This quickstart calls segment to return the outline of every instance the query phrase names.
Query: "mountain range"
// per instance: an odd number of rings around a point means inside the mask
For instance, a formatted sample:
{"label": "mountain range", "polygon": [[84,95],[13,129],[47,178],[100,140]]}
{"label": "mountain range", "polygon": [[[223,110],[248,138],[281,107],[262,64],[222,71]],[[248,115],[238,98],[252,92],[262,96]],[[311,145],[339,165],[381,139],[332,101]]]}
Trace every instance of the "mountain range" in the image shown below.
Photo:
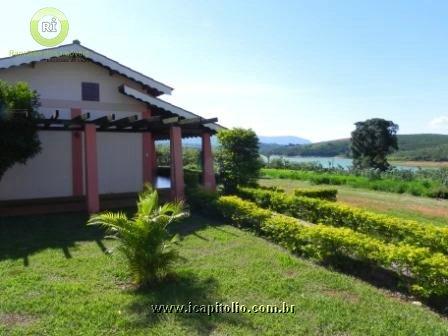
{"label": "mountain range", "polygon": [[[399,149],[390,156],[392,159],[399,160],[434,161],[448,161],[448,135],[440,134],[406,134],[404,135],[398,135],[398,145]],[[350,156],[350,139],[338,139],[336,140],[328,141],[302,145],[262,145],[260,149],[260,154],[271,154],[289,156],[321,156],[325,157],[346,156]]]}

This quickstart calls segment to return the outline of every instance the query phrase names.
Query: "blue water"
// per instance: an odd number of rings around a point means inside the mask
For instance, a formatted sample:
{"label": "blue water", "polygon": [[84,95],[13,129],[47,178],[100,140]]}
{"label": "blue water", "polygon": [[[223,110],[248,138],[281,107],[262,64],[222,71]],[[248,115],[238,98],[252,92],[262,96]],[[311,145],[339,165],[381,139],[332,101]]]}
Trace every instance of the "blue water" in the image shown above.
{"label": "blue water", "polygon": [[[338,157],[305,157],[298,156],[294,157],[281,157],[284,159],[291,162],[300,163],[308,163],[312,162],[321,164],[325,168],[329,168],[333,167],[336,168],[340,167],[344,169],[347,169],[352,166],[352,159],[348,158]],[[393,166],[399,169],[410,170],[417,170],[417,167],[413,167],[401,166],[397,165]],[[281,156],[273,156],[271,158],[278,158]]]}

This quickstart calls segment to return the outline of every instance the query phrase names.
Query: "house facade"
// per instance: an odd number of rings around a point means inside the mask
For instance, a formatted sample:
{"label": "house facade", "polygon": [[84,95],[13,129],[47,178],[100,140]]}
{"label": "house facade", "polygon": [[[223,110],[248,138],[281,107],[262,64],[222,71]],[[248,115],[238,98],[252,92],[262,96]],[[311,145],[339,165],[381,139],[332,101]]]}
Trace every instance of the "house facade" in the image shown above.
{"label": "house facade", "polygon": [[[77,40],[71,44],[0,59],[0,79],[11,83],[23,81],[39,93],[41,105],[38,111],[43,115],[39,121],[39,135],[43,151],[24,165],[18,164],[8,170],[0,181],[0,213],[8,213],[13,207],[21,207],[24,212],[40,209],[38,212],[50,212],[52,203],[76,201],[78,205],[72,208],[78,210],[84,209],[91,213],[99,211],[103,206],[101,200],[103,196],[134,194],[141,190],[145,183],[157,184],[157,171],[155,140],[169,140],[171,157],[169,192],[172,199],[182,199],[184,195],[184,184],[181,139],[188,137],[202,137],[203,185],[210,190],[216,188],[210,137],[223,127],[216,124],[217,118],[206,119],[166,102],[160,97],[172,92],[172,88],[125,66],[81,45]],[[36,204],[46,204],[41,209]]]}

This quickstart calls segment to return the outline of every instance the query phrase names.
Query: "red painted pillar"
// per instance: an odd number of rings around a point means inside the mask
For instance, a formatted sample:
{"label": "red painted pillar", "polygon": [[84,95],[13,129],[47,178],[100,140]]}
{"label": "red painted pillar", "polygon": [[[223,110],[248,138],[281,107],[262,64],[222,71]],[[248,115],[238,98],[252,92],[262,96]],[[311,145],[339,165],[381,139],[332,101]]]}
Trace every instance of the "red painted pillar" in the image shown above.
{"label": "red painted pillar", "polygon": [[94,213],[98,212],[100,208],[98,184],[98,170],[97,157],[96,134],[96,126],[93,124],[86,124],[84,129],[85,137],[85,160],[86,182],[86,191],[87,209],[89,213]]}
{"label": "red painted pillar", "polygon": [[[155,140],[153,134],[150,132],[144,132],[142,138],[143,144],[142,149],[143,147],[143,182],[152,184],[155,187],[157,172],[156,150],[155,145]],[[152,114],[150,109],[143,111],[142,118],[149,118]]]}
{"label": "red painted pillar", "polygon": [[211,134],[208,132],[204,132],[202,135],[202,158],[203,180],[203,184],[206,189],[212,191],[216,191],[216,183],[214,170],[213,159],[212,149],[211,142]]}
{"label": "red painted pillar", "polygon": [[[72,153],[72,196],[83,196],[83,178],[82,155],[82,137],[80,131],[72,131],[71,135]],[[81,115],[81,109],[77,108],[71,108],[71,118]]]}
{"label": "red painted pillar", "polygon": [[181,128],[178,126],[172,126],[170,129],[170,144],[171,166],[171,195],[173,200],[184,200],[184,176],[183,172],[182,151],[182,141]]}

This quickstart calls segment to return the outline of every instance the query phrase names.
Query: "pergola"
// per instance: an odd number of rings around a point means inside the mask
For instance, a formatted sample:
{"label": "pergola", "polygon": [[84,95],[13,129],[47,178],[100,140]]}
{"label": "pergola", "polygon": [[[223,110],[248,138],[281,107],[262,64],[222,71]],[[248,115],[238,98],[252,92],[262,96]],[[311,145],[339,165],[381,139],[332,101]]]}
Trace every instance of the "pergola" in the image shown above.
{"label": "pergola", "polygon": [[[60,93],[66,94],[63,84],[58,90],[49,91],[44,79],[35,82],[37,92],[43,88],[45,100],[41,108],[55,112],[51,116],[47,114],[36,122],[40,131],[71,132],[72,192],[71,198],[86,199],[86,207],[89,212],[97,212],[100,208],[99,181],[97,146],[97,132],[130,133],[142,133],[143,182],[155,185],[157,174],[157,166],[155,144],[155,140],[169,140],[171,160],[170,174],[171,186],[170,195],[172,199],[184,199],[184,182],[182,156],[182,138],[195,137],[202,137],[202,153],[203,183],[205,188],[212,190],[216,189],[211,142],[211,136],[224,127],[217,124],[217,118],[206,119],[163,100],[158,97],[171,94],[173,88],[126,66],[82,45],[77,40],[69,44],[0,59],[0,70],[18,69],[23,70],[24,66],[32,70],[25,75],[18,72],[16,76],[19,80],[33,79],[36,71],[44,71],[37,65],[45,62],[59,64],[79,64],[80,77],[70,69],[72,77],[66,78],[55,73],[59,67],[45,67],[50,75],[50,84],[54,86],[59,81],[66,80],[80,85],[89,79],[99,85],[108,82],[107,91],[116,100],[95,100],[78,98],[76,93],[67,94],[68,99],[59,97]],[[92,77],[91,68],[80,66],[87,62],[97,65],[108,72],[98,72],[98,78]],[[116,83],[119,94],[110,92],[110,83]],[[127,96],[125,105],[120,103],[119,95]],[[137,104],[131,104],[129,100],[138,100]],[[106,73],[111,80],[104,78]],[[65,111],[60,114],[58,109]],[[108,113],[112,110],[117,114]]]}
{"label": "pergola", "polygon": [[[143,137],[143,175],[144,183],[150,183],[154,185],[157,177],[157,168],[155,140],[169,140],[171,161],[170,172],[171,187],[170,198],[180,200],[184,198],[184,180],[182,156],[182,138],[189,137],[202,137],[202,163],[203,175],[202,179],[205,189],[216,190],[211,141],[211,136],[216,133],[216,129],[212,129],[206,125],[216,125],[217,118],[206,119],[198,116],[183,117],[165,107],[156,105],[147,101],[147,108],[143,113],[117,119],[115,113],[93,119],[90,113],[82,113],[81,109],[71,108],[71,119],[61,119],[58,109],[50,117],[37,119],[38,129],[44,131],[72,132],[72,148],[75,162],[79,163],[74,174],[73,187],[75,195],[81,196],[83,192],[82,146],[84,145],[85,185],[86,205],[89,214],[100,210],[100,200],[98,188],[98,171],[96,137],[97,132],[131,133],[141,133]],[[84,133],[84,144],[81,138]],[[176,108],[176,106],[163,102]],[[123,88],[119,89],[124,93]]]}

